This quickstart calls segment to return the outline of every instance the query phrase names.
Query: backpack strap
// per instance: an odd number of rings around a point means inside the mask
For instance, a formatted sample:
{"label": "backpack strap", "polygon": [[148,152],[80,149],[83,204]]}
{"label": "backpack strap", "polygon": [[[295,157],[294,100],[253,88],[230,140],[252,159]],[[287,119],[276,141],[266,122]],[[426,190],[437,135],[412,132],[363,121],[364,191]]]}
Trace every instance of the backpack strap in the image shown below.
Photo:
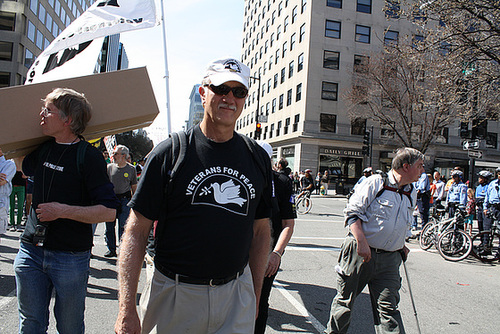
{"label": "backpack strap", "polygon": [[171,194],[172,190],[172,182],[175,176],[179,170],[183,165],[186,157],[187,148],[188,144],[188,134],[184,131],[180,131],[178,132],[174,132],[170,134],[172,141],[171,155],[169,161],[165,161],[168,180],[165,189],[165,196]]}
{"label": "backpack strap", "polygon": [[256,162],[259,169],[264,176],[265,182],[264,187],[265,189],[268,185],[268,170],[270,170],[270,168],[265,168],[268,164],[262,155],[257,151],[262,149],[258,143],[256,141],[249,137],[245,135],[241,135],[255,162]]}
{"label": "backpack strap", "polygon": [[79,175],[83,175],[83,169],[86,151],[90,144],[82,138],[82,140],[78,143],[77,156],[77,170]]}
{"label": "backpack strap", "polygon": [[388,175],[385,173],[381,175],[384,181],[383,186],[379,192],[377,193],[376,198],[377,198],[382,195],[382,193],[386,190],[399,193],[401,195],[405,195],[407,196],[409,200],[411,205],[413,206],[411,195],[411,193],[413,189],[413,184],[410,184],[410,190],[408,191],[404,191],[404,190],[388,186],[387,183]]}

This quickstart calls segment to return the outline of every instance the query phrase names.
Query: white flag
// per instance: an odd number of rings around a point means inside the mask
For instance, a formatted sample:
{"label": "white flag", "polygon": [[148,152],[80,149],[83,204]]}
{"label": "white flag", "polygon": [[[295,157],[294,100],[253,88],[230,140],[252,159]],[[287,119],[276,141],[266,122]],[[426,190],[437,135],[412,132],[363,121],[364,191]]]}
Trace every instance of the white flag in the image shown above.
{"label": "white flag", "polygon": [[[29,70],[26,84],[53,80],[63,78],[47,74],[56,69],[63,73],[62,66],[68,66],[68,62],[78,63],[81,57],[89,52],[82,52],[90,45],[92,40],[102,37],[132,30],[152,27],[160,23],[156,13],[155,0],[98,0],[58,36],[54,40],[38,57]],[[97,61],[98,52],[93,60]],[[75,75],[67,75],[64,77],[77,76]]]}

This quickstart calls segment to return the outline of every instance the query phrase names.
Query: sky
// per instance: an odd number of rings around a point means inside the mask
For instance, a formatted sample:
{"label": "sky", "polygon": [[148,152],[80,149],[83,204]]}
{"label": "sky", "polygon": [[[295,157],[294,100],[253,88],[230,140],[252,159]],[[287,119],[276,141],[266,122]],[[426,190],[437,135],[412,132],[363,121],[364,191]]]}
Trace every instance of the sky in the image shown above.
{"label": "sky", "polygon": [[[163,0],[165,15],[167,43],[167,53],[171,118],[172,122],[171,127],[172,131],[180,131],[188,118],[189,104],[189,97],[194,85],[200,83],[208,64],[215,59],[225,57],[241,58],[242,32],[244,8],[244,0]],[[147,130],[152,140],[156,143],[168,136],[166,110],[165,67],[162,26],[122,33],[121,40],[125,47],[129,60],[129,68],[146,66],[155,94],[160,111],[159,115],[151,127]]]}

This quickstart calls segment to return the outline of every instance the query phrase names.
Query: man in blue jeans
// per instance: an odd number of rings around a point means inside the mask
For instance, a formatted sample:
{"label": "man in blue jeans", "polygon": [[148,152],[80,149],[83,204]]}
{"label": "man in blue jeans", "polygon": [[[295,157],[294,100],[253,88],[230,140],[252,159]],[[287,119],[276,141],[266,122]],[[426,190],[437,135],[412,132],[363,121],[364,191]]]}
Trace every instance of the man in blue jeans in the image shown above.
{"label": "man in blue jeans", "polygon": [[[125,228],[126,221],[129,215],[130,209],[127,205],[131,198],[137,187],[137,176],[135,167],[127,162],[127,158],[129,155],[129,149],[123,145],[117,145],[113,153],[113,163],[108,164],[107,169],[108,175],[114,186],[114,191],[120,202],[117,218],[118,220],[118,239],[120,240]],[[106,223],[106,240],[108,251],[103,255],[106,257],[116,257],[116,232],[115,234],[116,219]]]}
{"label": "man in blue jeans", "polygon": [[19,333],[46,333],[49,320],[49,305],[53,290],[55,290],[54,314],[56,321],[57,332],[61,334],[71,334],[84,333],[84,318],[85,300],[89,270],[90,252],[93,243],[92,224],[113,219],[116,214],[118,203],[106,173],[106,164],[101,153],[86,142],[80,135],[84,130],[91,116],[91,107],[84,95],[70,89],[57,88],[47,95],[40,113],[43,134],[52,138],[24,158],[23,170],[26,175],[35,177],[33,201],[21,242],[18,254],[14,262],[20,323]]}

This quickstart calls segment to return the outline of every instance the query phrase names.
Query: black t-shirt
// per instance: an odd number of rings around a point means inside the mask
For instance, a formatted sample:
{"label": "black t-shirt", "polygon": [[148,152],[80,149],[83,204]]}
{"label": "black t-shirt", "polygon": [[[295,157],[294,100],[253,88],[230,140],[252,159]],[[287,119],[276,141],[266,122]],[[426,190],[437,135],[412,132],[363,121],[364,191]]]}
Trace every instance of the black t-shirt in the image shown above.
{"label": "black t-shirt", "polygon": [[16,172],[12,180],[12,185],[15,186],[26,186],[26,180],[27,179],[23,178],[23,173],[20,171],[16,171]]}
{"label": "black t-shirt", "polygon": [[279,172],[273,171],[274,194],[273,193],[276,205],[273,205],[272,222],[272,230],[273,246],[275,246],[278,240],[280,234],[283,228],[282,223],[283,219],[296,219],[295,201],[293,193],[293,189],[292,180],[283,171]]}
{"label": "black t-shirt", "polygon": [[314,182],[311,176],[309,174],[309,178],[308,176],[304,176],[301,180],[301,185],[303,189],[305,189],[311,185],[313,186],[310,190],[314,190]]}
{"label": "black t-shirt", "polygon": [[[23,170],[26,176],[34,176],[34,186],[32,208],[23,234],[21,238],[23,242],[32,243],[37,221],[35,211],[40,203],[56,202],[78,206],[87,206],[101,204],[109,208],[117,208],[117,201],[113,191],[113,187],[108,178],[106,170],[106,164],[101,153],[89,145],[86,150],[82,170],[78,171],[77,164],[77,155],[78,147],[81,143],[71,145],[59,144],[52,140],[39,147],[33,152],[26,156],[23,162]],[[47,229],[44,247],[51,250],[72,251],[85,251],[92,248],[92,225],[68,219],[58,219],[47,223]]]}
{"label": "black t-shirt", "polygon": [[156,250],[155,261],[173,272],[193,277],[208,278],[220,278],[235,274],[247,264],[253,235],[253,224],[255,219],[271,217],[271,180],[270,161],[265,151],[256,145],[259,154],[263,156],[269,168],[264,176],[240,135],[235,133],[232,139],[223,143],[216,143],[206,138],[197,125],[188,133],[189,142],[183,166],[174,177],[171,194],[169,194],[164,205],[165,186],[167,182],[166,173],[166,166],[170,164],[172,140],[169,139],[159,144],[149,156],[136,191],[129,205],[135,210],[150,220],[159,220],[156,230]]}

